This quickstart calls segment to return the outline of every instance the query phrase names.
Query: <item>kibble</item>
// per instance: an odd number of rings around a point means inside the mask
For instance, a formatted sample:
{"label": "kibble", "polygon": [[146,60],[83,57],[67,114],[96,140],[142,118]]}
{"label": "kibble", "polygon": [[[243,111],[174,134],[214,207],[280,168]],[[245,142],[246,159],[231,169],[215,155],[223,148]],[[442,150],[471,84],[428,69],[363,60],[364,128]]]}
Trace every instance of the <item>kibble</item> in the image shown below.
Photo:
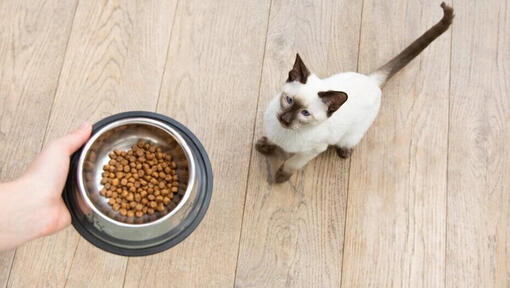
{"label": "kibble", "polygon": [[167,213],[176,207],[175,196],[177,196],[179,183],[176,171],[177,165],[172,159],[171,155],[162,151],[161,148],[140,140],[127,151],[123,151],[116,149],[109,155],[110,159],[107,165],[103,166],[102,178],[100,182],[104,187],[99,191],[102,196],[108,198],[107,203],[111,206],[114,211],[118,211],[120,215],[130,217],[126,221],[130,222],[132,217],[141,218],[147,215],[162,215]]}

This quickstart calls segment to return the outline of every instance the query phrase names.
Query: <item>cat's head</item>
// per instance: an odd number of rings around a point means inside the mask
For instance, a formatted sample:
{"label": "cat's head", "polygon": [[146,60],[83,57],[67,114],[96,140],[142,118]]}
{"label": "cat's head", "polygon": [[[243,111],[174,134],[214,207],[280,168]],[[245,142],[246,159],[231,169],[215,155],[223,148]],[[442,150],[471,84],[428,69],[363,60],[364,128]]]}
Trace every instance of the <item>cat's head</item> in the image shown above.
{"label": "cat's head", "polygon": [[318,124],[326,120],[345,103],[348,98],[346,92],[328,90],[320,79],[309,71],[298,54],[296,54],[296,58],[293,67],[289,72],[287,80],[283,87],[282,91],[279,95],[280,99],[280,108],[277,114],[277,118],[283,127],[289,129],[296,129]]}

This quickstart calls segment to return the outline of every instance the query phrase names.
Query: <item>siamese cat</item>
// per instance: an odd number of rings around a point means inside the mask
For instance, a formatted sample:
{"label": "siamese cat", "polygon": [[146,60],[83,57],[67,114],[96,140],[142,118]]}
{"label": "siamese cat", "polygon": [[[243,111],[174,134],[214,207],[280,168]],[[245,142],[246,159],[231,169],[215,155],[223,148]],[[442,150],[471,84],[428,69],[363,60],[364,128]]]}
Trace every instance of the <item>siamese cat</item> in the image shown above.
{"label": "siamese cat", "polygon": [[375,71],[367,75],[351,72],[337,74],[321,79],[309,71],[298,54],[292,69],[288,74],[288,78],[281,92],[276,95],[269,104],[264,116],[264,128],[265,136],[259,139],[256,144],[256,148],[261,154],[270,155],[279,150],[284,151],[289,156],[279,168],[274,178],[275,183],[279,183],[287,181],[293,173],[304,166],[309,161],[324,151],[330,146],[334,146],[339,157],[348,159],[352,150],[360,141],[377,116],[380,107],[381,97],[381,88],[392,76],[406,65],[439,36],[446,31],[451,24],[454,17],[453,8],[442,2],[441,6],[443,10],[443,15],[442,19],[395,57]]}

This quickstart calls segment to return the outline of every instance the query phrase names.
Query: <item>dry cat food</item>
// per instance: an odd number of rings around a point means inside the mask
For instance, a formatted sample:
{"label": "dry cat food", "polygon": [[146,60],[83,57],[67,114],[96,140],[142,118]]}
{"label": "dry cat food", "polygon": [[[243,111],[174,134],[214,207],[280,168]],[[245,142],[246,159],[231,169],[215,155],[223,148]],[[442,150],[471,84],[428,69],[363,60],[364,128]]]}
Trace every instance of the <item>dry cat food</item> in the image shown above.
{"label": "dry cat food", "polygon": [[103,165],[103,170],[101,182],[103,186],[100,194],[108,199],[108,204],[112,207],[114,211],[118,211],[122,216],[140,218],[146,215],[153,215],[159,212],[159,215],[163,215],[174,209],[180,200],[180,196],[178,194],[179,178],[176,172],[176,164],[173,160],[170,154],[162,152],[161,148],[151,145],[150,143],[139,140],[137,144],[133,145],[131,149],[127,151],[115,150],[109,154],[110,159],[107,165]]}

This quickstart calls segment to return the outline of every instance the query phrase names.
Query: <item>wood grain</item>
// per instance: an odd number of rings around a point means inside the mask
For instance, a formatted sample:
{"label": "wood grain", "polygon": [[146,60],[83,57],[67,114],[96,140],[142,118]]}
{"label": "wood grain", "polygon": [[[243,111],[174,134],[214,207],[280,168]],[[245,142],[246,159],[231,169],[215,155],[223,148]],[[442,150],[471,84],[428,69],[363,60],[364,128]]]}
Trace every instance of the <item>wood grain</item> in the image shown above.
{"label": "wood grain", "polygon": [[[450,32],[447,32],[430,45],[424,52],[391,80],[383,90],[382,104],[379,116],[352,155],[348,195],[342,287],[443,287],[445,283],[446,192],[447,184],[446,174],[447,164],[449,70]],[[442,17],[442,10],[435,1],[378,1],[364,0],[359,66],[362,73],[371,72],[402,50]]]}
{"label": "wood grain", "polygon": [[268,161],[252,150],[253,141],[262,135],[262,115],[269,101],[279,90],[298,51],[310,69],[320,76],[358,69],[367,73],[394,56],[441,17],[440,1],[313,0],[177,1],[0,1],[0,181],[16,178],[46,142],[64,134],[85,120],[95,121],[114,113],[129,110],[155,110],[181,121],[197,134],[209,152],[215,175],[215,187],[210,209],[197,230],[182,243],[170,250],[154,256],[130,259],[109,254],[90,245],[71,228],[50,237],[36,240],[13,251],[0,253],[0,287],[343,287],[510,287],[510,96],[510,1],[453,1],[456,15],[452,30],[443,35],[385,86],[379,117],[349,161],[342,161],[331,150],[312,162],[284,185],[268,185],[268,173],[274,173],[275,161]]}
{"label": "wood grain", "polygon": [[[73,0],[62,3],[55,1],[0,1],[0,162],[0,181],[7,181],[19,176],[26,166],[40,150],[54,97],[58,78],[61,68],[75,10],[76,4]],[[0,253],[0,287],[6,287],[14,254],[13,250]]]}
{"label": "wood grain", "polygon": [[510,1],[494,1],[474,2],[454,1],[457,22],[453,29],[451,98],[450,107],[448,182],[447,258],[446,281],[447,287],[510,287],[510,146],[510,56]]}
{"label": "wood grain", "polygon": [[[175,5],[175,1],[87,1],[80,3],[77,9],[54,105],[46,138],[51,139],[64,134],[86,119],[96,121],[106,116],[117,112],[129,110],[155,110],[165,63]],[[104,252],[85,242],[71,227],[53,236],[35,241],[19,249],[15,259],[11,278],[9,282],[9,287],[45,286],[62,287],[66,284],[70,287],[122,286],[127,259]]]}
{"label": "wood grain", "polygon": [[203,143],[211,159],[214,175],[214,192],[207,215],[194,233],[182,243],[168,251],[151,257],[130,259],[126,277],[126,287],[229,287],[233,284],[244,199],[252,133],[254,123],[269,5],[269,1],[203,1],[193,0],[179,2],[159,103],[157,111],[179,120],[193,131]]}
{"label": "wood grain", "polygon": [[[311,162],[287,183],[270,185],[267,180],[274,175],[276,161],[268,160],[257,152],[253,152],[247,194],[235,287],[340,287],[343,237],[349,160],[342,160],[331,150]],[[263,135],[263,115],[268,103],[281,88],[293,63],[296,52],[300,54],[308,68],[320,76],[325,76],[342,71],[355,71],[357,67],[357,55],[361,17],[361,1],[273,1],[272,6],[260,94],[255,140]]]}

